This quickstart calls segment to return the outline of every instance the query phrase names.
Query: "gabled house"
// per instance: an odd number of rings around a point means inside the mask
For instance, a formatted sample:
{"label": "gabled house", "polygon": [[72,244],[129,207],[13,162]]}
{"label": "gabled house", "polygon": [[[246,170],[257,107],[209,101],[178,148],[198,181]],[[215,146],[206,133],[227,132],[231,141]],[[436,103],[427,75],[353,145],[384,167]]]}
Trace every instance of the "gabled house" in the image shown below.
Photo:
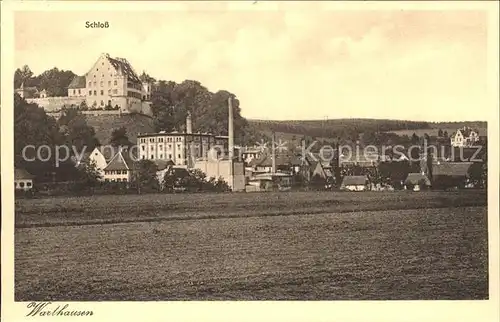
{"label": "gabled house", "polygon": [[97,170],[101,176],[101,180],[104,180],[104,170],[113,157],[116,155],[119,150],[119,147],[105,146],[100,146],[95,148],[89,153],[85,153],[81,159],[82,160],[74,159],[76,166],[79,166],[93,162],[95,163]]}
{"label": "gabled house", "polygon": [[24,169],[19,168],[15,168],[14,175],[15,190],[22,190],[27,191],[32,189],[33,187],[33,180],[34,176],[29,173]]}
{"label": "gabled house", "polygon": [[103,177],[105,181],[118,182],[128,182],[132,181],[134,171],[135,167],[134,161],[132,157],[128,151],[121,150],[112,158],[104,169],[104,175]]}
{"label": "gabled house", "polygon": [[343,179],[341,186],[341,189],[351,191],[364,191],[368,189],[369,185],[369,181],[367,177],[368,176],[345,176]]}
{"label": "gabled house", "polygon": [[472,146],[477,143],[480,139],[478,131],[473,129],[469,127],[464,127],[461,129],[459,129],[450,136],[450,140],[451,146],[456,147],[461,147]]}

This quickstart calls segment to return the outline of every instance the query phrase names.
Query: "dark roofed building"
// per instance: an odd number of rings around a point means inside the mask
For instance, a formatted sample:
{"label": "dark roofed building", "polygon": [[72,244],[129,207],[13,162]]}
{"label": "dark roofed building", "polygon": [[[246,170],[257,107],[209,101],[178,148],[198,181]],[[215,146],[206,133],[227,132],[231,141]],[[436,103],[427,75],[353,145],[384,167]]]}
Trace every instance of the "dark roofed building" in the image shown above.
{"label": "dark roofed building", "polygon": [[469,176],[469,170],[473,164],[473,162],[441,162],[443,163],[433,164],[433,168],[432,183],[433,187],[438,188],[464,187]]}
{"label": "dark roofed building", "polygon": [[341,189],[343,189],[351,191],[362,191],[367,190],[367,189],[369,182],[368,178],[365,176],[345,176],[343,179],[341,186]]}
{"label": "dark roofed building", "polygon": [[421,173],[409,173],[405,181],[405,186],[407,189],[420,190],[424,189],[432,185],[431,184],[431,183],[427,176]]}

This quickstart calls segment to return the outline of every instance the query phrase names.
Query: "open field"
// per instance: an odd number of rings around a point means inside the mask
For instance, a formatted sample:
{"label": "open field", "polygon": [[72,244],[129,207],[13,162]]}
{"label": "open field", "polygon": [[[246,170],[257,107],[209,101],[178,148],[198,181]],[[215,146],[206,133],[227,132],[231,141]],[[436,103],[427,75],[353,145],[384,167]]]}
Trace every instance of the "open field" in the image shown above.
{"label": "open field", "polygon": [[[21,200],[16,201],[15,261],[15,301],[42,300],[153,300],[322,299],[326,300],[381,299],[488,299],[487,216],[484,191],[466,191],[451,193],[342,193],[213,194],[126,196]],[[96,219],[110,224],[92,224]]]}
{"label": "open field", "polygon": [[25,199],[17,200],[15,206],[16,213],[15,222],[17,228],[45,226],[74,225],[135,222],[140,221],[157,221],[191,219],[283,215],[323,213],[327,212],[338,213],[360,211],[368,211],[472,206],[486,206],[486,192],[478,190],[452,192],[416,192],[406,191],[384,192],[297,192],[213,194],[209,193],[189,194],[116,195],[83,197],[63,197],[36,199]]}

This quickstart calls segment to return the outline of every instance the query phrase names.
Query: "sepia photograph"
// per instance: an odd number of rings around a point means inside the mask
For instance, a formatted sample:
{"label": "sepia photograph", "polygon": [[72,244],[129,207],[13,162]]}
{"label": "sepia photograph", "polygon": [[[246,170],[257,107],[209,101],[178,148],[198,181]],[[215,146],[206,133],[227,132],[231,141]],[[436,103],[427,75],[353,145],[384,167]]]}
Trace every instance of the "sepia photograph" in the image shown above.
{"label": "sepia photograph", "polygon": [[[20,317],[98,316],[92,302],[297,301],[497,301],[498,295],[498,252],[498,227],[492,229],[492,216],[498,226],[498,100],[492,104],[491,62],[491,5],[464,8],[422,9],[398,6],[342,8],[320,2],[300,3],[263,1],[186,3],[166,11],[146,4],[142,11],[120,10],[111,5],[102,11],[81,3],[79,9],[70,10],[70,5],[11,11],[11,64],[2,70],[2,196],[8,190],[13,200],[2,198],[2,235],[13,232],[10,257],[13,301],[23,303]],[[7,247],[2,236],[2,267]],[[89,302],[77,307],[73,302]]]}

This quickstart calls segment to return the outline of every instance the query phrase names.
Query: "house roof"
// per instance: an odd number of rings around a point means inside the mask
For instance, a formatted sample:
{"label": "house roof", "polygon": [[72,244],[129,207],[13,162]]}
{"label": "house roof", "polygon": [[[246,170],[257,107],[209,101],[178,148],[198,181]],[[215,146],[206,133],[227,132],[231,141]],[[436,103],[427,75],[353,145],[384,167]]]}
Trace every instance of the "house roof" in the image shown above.
{"label": "house roof", "polygon": [[14,176],[15,180],[33,179],[35,177],[29,173],[24,169],[19,168],[15,168],[15,171]]}
{"label": "house roof", "polygon": [[175,163],[173,161],[169,160],[155,160],[154,163],[156,164],[158,171],[161,171],[167,169],[169,167],[174,165]]}
{"label": "house roof", "polygon": [[122,72],[129,80],[133,82],[142,84],[142,83],[135,71],[133,69],[129,62],[124,58],[112,58],[108,56],[107,57],[107,58],[115,69],[122,71]]}
{"label": "house roof", "polygon": [[342,186],[351,185],[364,185],[367,183],[368,179],[366,176],[346,176],[343,178],[342,185]]}
{"label": "house roof", "polygon": [[132,170],[134,166],[134,163],[128,152],[124,151],[120,151],[113,157],[104,170],[109,171]]}
{"label": "house roof", "polygon": [[[281,155],[276,155],[276,166],[281,166],[285,165],[298,166],[302,164],[302,163],[299,157],[295,156]],[[256,166],[267,167],[272,166],[272,156],[267,154],[264,154],[260,156],[260,157],[252,159],[249,163],[250,166]]]}
{"label": "house roof", "polygon": [[86,86],[86,78],[83,76],[75,76],[69,85],[68,88],[85,88]]}
{"label": "house roof", "polygon": [[464,177],[468,175],[468,171],[471,166],[474,162],[445,162],[438,164],[433,164],[432,171],[432,176],[445,176]]}
{"label": "house roof", "polygon": [[410,184],[417,185],[424,181],[425,185],[430,186],[431,184],[430,180],[426,176],[421,173],[409,173],[405,181],[406,184]]}

